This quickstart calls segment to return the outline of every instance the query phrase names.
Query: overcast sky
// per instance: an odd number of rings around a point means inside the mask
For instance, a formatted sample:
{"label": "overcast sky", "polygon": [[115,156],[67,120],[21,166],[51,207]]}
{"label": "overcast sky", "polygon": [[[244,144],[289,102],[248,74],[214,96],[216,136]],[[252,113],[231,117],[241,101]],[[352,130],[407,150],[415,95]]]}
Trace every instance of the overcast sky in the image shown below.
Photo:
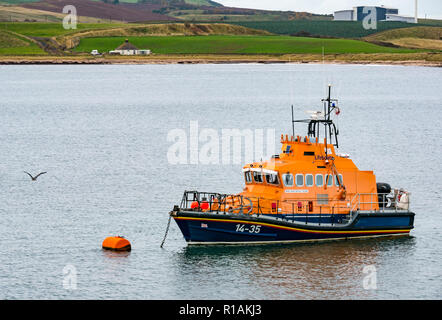
{"label": "overcast sky", "polygon": [[[403,15],[414,16],[414,12],[415,0],[329,0],[214,0],[226,6],[261,9],[278,10],[304,11],[313,13],[330,14],[337,10],[349,9],[353,7],[362,5],[367,6],[378,6],[383,5],[399,9],[399,14]],[[419,18],[424,18],[426,13],[427,18],[433,18],[442,19],[442,0],[418,0],[418,14]]]}

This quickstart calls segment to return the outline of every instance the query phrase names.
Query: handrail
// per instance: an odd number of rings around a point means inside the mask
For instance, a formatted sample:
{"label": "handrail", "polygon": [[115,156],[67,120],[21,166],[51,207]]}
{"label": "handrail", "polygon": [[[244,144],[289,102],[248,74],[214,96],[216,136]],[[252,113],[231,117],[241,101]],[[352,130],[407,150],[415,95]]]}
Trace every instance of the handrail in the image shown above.
{"label": "handrail", "polygon": [[[329,199],[325,200],[309,198],[280,200],[261,197],[246,197],[240,194],[225,194],[209,192],[189,191],[185,191],[180,206],[181,209],[191,209],[188,203],[197,202],[196,211],[203,211],[244,214],[278,214],[282,215],[307,214],[350,214],[351,218],[353,212],[361,211],[377,211],[384,212],[387,210],[401,211],[408,210],[409,202],[404,202],[399,206],[399,200],[390,194],[372,193],[357,193],[352,196],[350,200],[343,200]],[[204,202],[208,204],[208,208],[202,209],[200,205]]]}

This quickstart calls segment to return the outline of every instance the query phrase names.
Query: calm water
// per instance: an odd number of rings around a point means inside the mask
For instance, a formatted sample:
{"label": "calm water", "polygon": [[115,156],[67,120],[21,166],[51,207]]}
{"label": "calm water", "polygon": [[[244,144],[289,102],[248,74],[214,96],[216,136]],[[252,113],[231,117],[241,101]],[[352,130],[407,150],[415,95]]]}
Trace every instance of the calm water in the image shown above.
{"label": "calm water", "polygon": [[[442,74],[439,68],[385,66],[280,65],[145,65],[141,66],[0,66],[0,235],[0,299],[11,299],[442,299],[442,257],[441,253],[442,197],[440,182],[442,178],[441,144]],[[318,108],[328,82],[334,85],[334,96],[340,99],[341,152],[349,153],[361,170],[374,170],[379,180],[411,191],[412,210],[416,212],[415,228],[409,237],[397,239],[361,240],[315,244],[230,247],[187,247],[177,227],[173,221],[164,249],[159,247],[164,234],[170,209],[179,202],[185,189],[237,193],[243,188],[242,165],[170,165],[167,160],[168,132],[176,127],[189,131],[189,121],[198,120],[200,128],[276,129],[276,135],[290,132],[290,104],[294,104],[297,117],[305,117],[304,111]],[[122,234],[132,242],[133,250],[128,255],[101,251],[101,243],[106,236]],[[376,267],[377,290],[363,289],[363,267],[372,264]],[[64,267],[71,264],[76,270],[77,288],[73,290],[64,289]],[[33,172],[48,171],[36,182],[31,182],[23,170]],[[298,127],[298,132],[304,134],[307,128]]]}

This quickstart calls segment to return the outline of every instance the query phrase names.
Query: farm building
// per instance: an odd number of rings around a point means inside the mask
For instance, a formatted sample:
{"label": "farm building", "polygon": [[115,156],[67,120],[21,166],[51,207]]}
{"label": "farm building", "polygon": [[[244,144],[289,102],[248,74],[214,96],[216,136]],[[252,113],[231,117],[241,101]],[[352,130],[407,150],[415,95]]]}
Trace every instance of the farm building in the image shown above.
{"label": "farm building", "polygon": [[128,39],[126,39],[124,43],[114,50],[113,50],[108,53],[112,54],[129,55],[147,55],[151,54],[151,50],[145,49],[139,49],[128,41]]}
{"label": "farm building", "polygon": [[353,21],[353,18],[354,10],[342,10],[334,12],[334,20],[337,21]]}
{"label": "farm building", "polygon": [[386,18],[385,21],[398,21],[410,23],[415,23],[415,18],[413,17],[401,16],[393,14],[386,14]]}
{"label": "farm building", "polygon": [[[374,9],[376,10],[376,21],[399,21],[413,23],[415,22],[415,18],[402,16],[399,15],[399,10],[395,8],[389,8],[382,6],[374,6],[376,7],[368,6],[357,6],[352,9],[348,10],[342,10],[334,12],[334,21],[363,21],[366,16]],[[364,13],[364,8],[370,9]]]}

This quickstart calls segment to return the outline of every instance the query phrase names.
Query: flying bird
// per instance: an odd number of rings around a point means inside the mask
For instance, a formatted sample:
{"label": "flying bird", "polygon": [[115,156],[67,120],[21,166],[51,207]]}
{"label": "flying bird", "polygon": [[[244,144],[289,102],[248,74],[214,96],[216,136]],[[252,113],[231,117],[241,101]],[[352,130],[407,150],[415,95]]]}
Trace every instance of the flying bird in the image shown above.
{"label": "flying bird", "polygon": [[46,173],[48,172],[42,172],[35,176],[35,177],[33,176],[29,173],[25,171],[23,172],[27,174],[28,174],[32,180],[32,181],[36,181],[39,176]]}

